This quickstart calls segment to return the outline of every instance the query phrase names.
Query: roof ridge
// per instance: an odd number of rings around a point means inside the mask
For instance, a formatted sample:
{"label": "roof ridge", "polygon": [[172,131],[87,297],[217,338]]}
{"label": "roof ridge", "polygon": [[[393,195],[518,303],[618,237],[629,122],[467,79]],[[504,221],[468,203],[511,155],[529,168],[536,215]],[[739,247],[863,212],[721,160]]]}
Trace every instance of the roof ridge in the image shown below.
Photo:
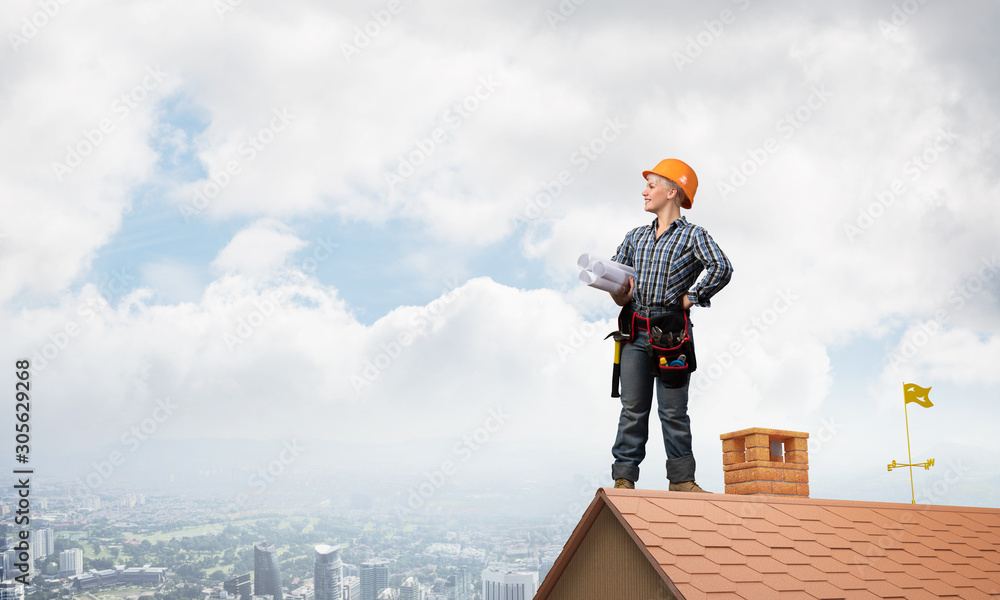
{"label": "roof ridge", "polygon": [[651,497],[660,498],[673,498],[714,502],[763,502],[779,504],[802,504],[820,506],[836,506],[878,508],[889,508],[910,510],[951,511],[961,510],[962,511],[996,513],[1000,508],[942,505],[919,504],[820,498],[773,495],[702,494],[695,494],[688,492],[674,492],[663,490],[658,490],[611,488],[599,488],[598,492],[609,498],[619,496],[645,498]]}

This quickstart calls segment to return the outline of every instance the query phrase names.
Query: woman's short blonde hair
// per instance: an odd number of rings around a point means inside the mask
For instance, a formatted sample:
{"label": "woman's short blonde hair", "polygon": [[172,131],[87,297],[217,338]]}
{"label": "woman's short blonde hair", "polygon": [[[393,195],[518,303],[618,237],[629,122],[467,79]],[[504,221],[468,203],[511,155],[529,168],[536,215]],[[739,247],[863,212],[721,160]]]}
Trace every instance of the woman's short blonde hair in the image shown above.
{"label": "woman's short blonde hair", "polygon": [[666,187],[674,189],[679,197],[682,205],[684,204],[687,199],[685,191],[675,182],[667,178],[655,173],[650,173],[647,177],[647,181],[652,181]]}

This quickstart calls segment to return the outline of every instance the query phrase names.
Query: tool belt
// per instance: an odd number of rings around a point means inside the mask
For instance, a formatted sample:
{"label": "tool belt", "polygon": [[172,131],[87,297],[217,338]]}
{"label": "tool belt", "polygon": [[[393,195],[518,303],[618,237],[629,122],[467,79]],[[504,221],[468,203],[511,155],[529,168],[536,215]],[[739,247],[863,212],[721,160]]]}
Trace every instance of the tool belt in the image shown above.
{"label": "tool belt", "polygon": [[639,331],[649,331],[649,340],[645,349],[649,357],[650,373],[660,378],[660,383],[669,388],[681,388],[687,383],[689,374],[696,370],[697,364],[687,311],[677,308],[663,314],[648,318],[641,316],[633,310],[630,305],[625,305],[618,317],[619,330],[608,335],[615,338],[616,346],[612,382],[612,397],[620,397],[619,383],[620,379],[620,357],[622,344],[634,342]]}

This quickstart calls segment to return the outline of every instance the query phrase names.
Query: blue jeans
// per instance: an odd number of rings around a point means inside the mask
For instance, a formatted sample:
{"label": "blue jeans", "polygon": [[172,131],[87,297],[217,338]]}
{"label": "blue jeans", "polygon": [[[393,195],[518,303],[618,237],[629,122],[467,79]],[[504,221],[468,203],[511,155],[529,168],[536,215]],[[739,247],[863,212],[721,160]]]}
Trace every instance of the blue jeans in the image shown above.
{"label": "blue jeans", "polygon": [[624,478],[634,482],[639,479],[639,465],[645,456],[645,445],[648,439],[648,425],[654,387],[656,391],[659,418],[667,457],[666,468],[669,481],[675,483],[694,480],[695,464],[692,448],[690,421],[687,411],[690,376],[681,388],[666,388],[650,370],[650,359],[645,349],[649,336],[648,331],[637,331],[632,342],[623,345],[620,362],[621,368],[620,386],[622,407],[616,440],[612,450],[615,461],[612,466],[612,479]]}

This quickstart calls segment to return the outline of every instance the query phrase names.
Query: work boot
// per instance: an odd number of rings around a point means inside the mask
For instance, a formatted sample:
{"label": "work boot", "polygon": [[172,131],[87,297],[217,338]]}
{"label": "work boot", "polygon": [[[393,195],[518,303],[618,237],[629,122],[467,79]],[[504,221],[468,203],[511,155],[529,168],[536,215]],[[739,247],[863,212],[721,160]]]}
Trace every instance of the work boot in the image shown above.
{"label": "work boot", "polygon": [[615,480],[614,488],[618,488],[631,489],[635,489],[634,482],[627,479],[619,478]]}
{"label": "work boot", "polygon": [[688,481],[684,482],[680,482],[676,483],[672,482],[669,485],[669,491],[690,492],[711,493],[703,489],[694,481]]}

